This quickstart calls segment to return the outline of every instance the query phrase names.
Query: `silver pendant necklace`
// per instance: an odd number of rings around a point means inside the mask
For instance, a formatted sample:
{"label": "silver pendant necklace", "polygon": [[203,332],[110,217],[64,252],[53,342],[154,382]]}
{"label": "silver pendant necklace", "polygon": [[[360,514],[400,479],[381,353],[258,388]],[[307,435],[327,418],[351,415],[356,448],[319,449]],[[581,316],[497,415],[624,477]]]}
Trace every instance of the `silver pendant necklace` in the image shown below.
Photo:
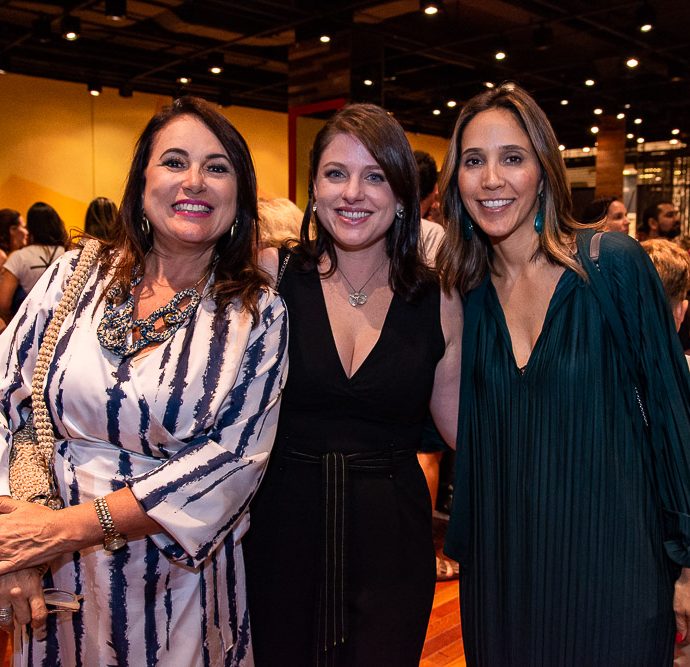
{"label": "silver pendant necklace", "polygon": [[348,294],[348,301],[351,306],[357,308],[355,307],[363,306],[367,301],[368,297],[364,290],[364,289],[374,276],[384,264],[387,258],[384,259],[371,274],[360,288],[356,289],[339,266],[338,270],[350,288],[351,290]]}

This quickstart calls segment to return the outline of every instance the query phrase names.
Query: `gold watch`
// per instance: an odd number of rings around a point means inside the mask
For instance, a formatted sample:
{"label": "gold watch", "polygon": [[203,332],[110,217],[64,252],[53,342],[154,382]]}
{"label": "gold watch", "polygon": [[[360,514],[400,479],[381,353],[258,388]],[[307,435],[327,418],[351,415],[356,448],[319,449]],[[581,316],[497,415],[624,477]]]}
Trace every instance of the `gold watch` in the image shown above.
{"label": "gold watch", "polygon": [[106,501],[104,497],[96,497],[94,501],[95,510],[104,534],[104,548],[111,552],[116,551],[124,547],[127,543],[127,538],[116,529]]}

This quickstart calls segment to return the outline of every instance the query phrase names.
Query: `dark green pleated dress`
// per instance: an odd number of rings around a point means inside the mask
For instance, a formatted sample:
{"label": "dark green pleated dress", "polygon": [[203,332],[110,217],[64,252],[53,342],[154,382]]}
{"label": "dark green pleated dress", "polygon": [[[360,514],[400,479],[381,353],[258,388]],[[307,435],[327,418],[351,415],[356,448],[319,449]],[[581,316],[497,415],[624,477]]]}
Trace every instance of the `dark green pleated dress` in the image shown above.
{"label": "dark green pleated dress", "polygon": [[636,242],[621,234],[605,234],[601,244],[600,269],[623,321],[651,428],[645,427],[629,369],[591,285],[567,269],[556,287],[540,336],[523,372],[516,366],[504,314],[489,278],[466,299],[458,462],[454,508],[445,550],[462,564],[461,597],[463,636],[468,665],[485,667],[582,666],[658,667],[671,664],[675,629],[672,607],[673,586],[681,565],[690,566],[690,377],[661,286],[652,264]]}

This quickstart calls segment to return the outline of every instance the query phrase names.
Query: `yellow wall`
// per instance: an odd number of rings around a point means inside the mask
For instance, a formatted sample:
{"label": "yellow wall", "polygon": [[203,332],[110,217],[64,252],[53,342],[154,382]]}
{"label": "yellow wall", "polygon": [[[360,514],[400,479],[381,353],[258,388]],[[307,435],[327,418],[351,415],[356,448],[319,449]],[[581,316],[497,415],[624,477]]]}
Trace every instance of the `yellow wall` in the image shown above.
{"label": "yellow wall", "polygon": [[[14,208],[24,214],[34,201],[45,201],[56,208],[70,229],[81,230],[88,203],[96,196],[106,196],[119,203],[136,139],[148,120],[170,98],[136,92],[132,98],[120,98],[116,90],[108,88],[97,98],[88,94],[85,85],[7,74],[0,76],[0,98],[3,110],[0,116],[0,208]],[[247,140],[255,162],[260,197],[288,197],[287,114],[233,106],[222,110]],[[298,126],[301,148],[298,157],[298,202],[302,207],[306,200],[306,179],[309,147],[322,121],[302,118]],[[447,141],[433,136],[407,133],[413,148],[427,151],[434,156],[440,169]]]}
{"label": "yellow wall", "polygon": [[[131,98],[121,98],[114,89],[107,89],[97,98],[89,95],[83,85],[7,74],[0,77],[0,95],[3,111],[0,115],[0,208],[15,208],[24,214],[34,201],[45,201],[55,207],[71,229],[82,229],[85,212],[89,202],[96,196],[107,196],[119,203],[136,139],[148,120],[169,98],[137,93]],[[248,142],[255,161],[260,192],[265,197],[287,196],[287,114],[236,107],[221,110],[236,126]]]}

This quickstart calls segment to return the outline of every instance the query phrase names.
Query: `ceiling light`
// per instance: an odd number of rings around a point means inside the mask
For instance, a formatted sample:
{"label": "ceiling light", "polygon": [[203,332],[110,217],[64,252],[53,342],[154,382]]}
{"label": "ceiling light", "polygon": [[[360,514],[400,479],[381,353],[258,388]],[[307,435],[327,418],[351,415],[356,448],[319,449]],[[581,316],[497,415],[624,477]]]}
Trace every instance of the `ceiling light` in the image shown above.
{"label": "ceiling light", "polygon": [[589,153],[591,150],[591,148],[587,146],[585,147],[583,147],[582,150],[585,153]]}
{"label": "ceiling light", "polygon": [[625,114],[621,112],[617,114],[616,118],[619,120],[621,120],[625,118]]}
{"label": "ceiling light", "polygon": [[645,141],[643,137],[638,137],[636,141],[637,141],[638,144],[641,144]]}
{"label": "ceiling light", "polygon": [[675,128],[671,130],[671,134],[674,135],[678,135],[680,132],[681,131],[677,128]]}
{"label": "ceiling light", "polygon": [[490,81],[486,81],[485,83],[484,81],[484,86],[488,89],[492,89],[496,86],[495,85],[494,83]]}
{"label": "ceiling light", "polygon": [[650,5],[646,1],[639,9],[637,13],[636,20],[638,30],[644,33],[648,32],[652,30],[656,21],[656,14]]}
{"label": "ceiling light", "polygon": [[191,77],[190,77],[186,75],[180,75],[177,79],[177,83],[183,85],[187,85],[191,83],[192,81]]}
{"label": "ceiling light", "polygon": [[603,114],[603,109],[601,108],[595,108],[593,111],[593,112],[595,115],[599,115]]}
{"label": "ceiling light", "polygon": [[436,15],[439,11],[439,7],[438,3],[432,2],[425,2],[423,0],[420,4],[423,11],[427,16],[431,16]]}
{"label": "ceiling light", "polygon": [[564,98],[565,99],[561,99],[560,104],[563,106],[565,106],[569,104],[569,100]]}
{"label": "ceiling light", "polygon": [[43,15],[33,21],[32,26],[33,36],[41,43],[46,43],[50,42],[52,38],[51,19],[47,15]]}
{"label": "ceiling light", "polygon": [[565,145],[561,144],[558,147],[559,151],[563,152],[566,148]]}
{"label": "ceiling light", "polygon": [[589,78],[585,80],[584,84],[589,87],[591,87],[595,85],[595,80],[590,78]]}
{"label": "ceiling light", "polygon": [[632,133],[627,133],[626,136],[626,138],[630,140],[634,138],[634,134]]}
{"label": "ceiling light", "polygon": [[208,71],[214,75],[218,75],[222,73],[224,68],[224,58],[222,54],[211,54],[208,58]]}
{"label": "ceiling light", "polygon": [[441,114],[441,110],[439,109],[433,109],[432,114],[436,116],[437,116]]}
{"label": "ceiling light", "polygon": [[633,122],[635,123],[633,124],[639,125],[643,122],[642,118],[635,118]]}
{"label": "ceiling light", "polygon": [[593,126],[590,128],[590,132],[593,134],[597,134],[599,131],[599,127],[597,126]]}
{"label": "ceiling light", "polygon": [[363,82],[364,85],[369,87],[374,85],[372,84],[374,84],[373,80],[369,79],[364,79]]}
{"label": "ceiling light", "polygon": [[451,99],[446,102],[446,104],[449,108],[453,108],[457,106],[457,102],[456,101]]}
{"label": "ceiling light", "polygon": [[61,33],[64,40],[71,41],[75,41],[80,38],[81,22],[79,17],[68,15],[62,17],[61,26]]}
{"label": "ceiling light", "polygon": [[631,108],[631,105],[629,103],[625,103],[627,104],[624,104],[624,108],[627,110]]}
{"label": "ceiling light", "polygon": [[325,34],[324,34],[320,36],[319,39],[320,42],[325,44],[330,42],[331,41],[331,37],[329,35]]}
{"label": "ceiling light", "polygon": [[669,143],[672,145],[677,145],[679,142],[679,140],[675,138],[673,138],[669,140]]}
{"label": "ceiling light", "polygon": [[505,51],[501,49],[499,49],[495,52],[494,57],[495,59],[500,61],[506,59],[507,55]]}
{"label": "ceiling light", "polygon": [[106,17],[114,21],[120,21],[125,19],[127,14],[127,4],[126,0],[105,0],[105,13]]}
{"label": "ceiling light", "polygon": [[636,67],[640,64],[638,59],[634,57],[630,57],[626,62],[627,67],[631,68],[631,69]]}
{"label": "ceiling light", "polygon": [[97,97],[102,93],[102,85],[98,83],[92,82],[87,84],[87,88],[90,95]]}

